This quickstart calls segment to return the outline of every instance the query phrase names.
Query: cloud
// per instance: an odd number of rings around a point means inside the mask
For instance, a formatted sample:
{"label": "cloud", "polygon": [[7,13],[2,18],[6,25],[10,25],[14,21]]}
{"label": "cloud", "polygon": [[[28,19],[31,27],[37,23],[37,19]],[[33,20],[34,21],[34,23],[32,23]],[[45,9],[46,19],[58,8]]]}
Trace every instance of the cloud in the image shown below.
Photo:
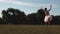
{"label": "cloud", "polygon": [[18,5],[30,6],[34,6],[33,3],[29,3],[20,1],[14,0],[0,0],[0,2],[9,3],[13,4]]}
{"label": "cloud", "polygon": [[[32,3],[24,2],[16,0],[0,0],[0,2],[10,3],[15,5],[19,5],[28,6],[37,7],[41,7],[42,6],[43,7],[50,6],[50,4],[40,4]],[[53,5],[53,7],[57,6],[52,3],[51,5]]]}
{"label": "cloud", "polygon": [[55,7],[56,9],[57,5],[53,3],[47,4],[49,3],[45,4],[40,4],[27,2],[24,2],[16,0],[0,0],[0,2],[8,3],[16,5],[28,6],[31,7],[40,7],[41,9],[41,7],[45,8],[45,7],[49,8],[50,6],[51,4],[54,9]]}
{"label": "cloud", "polygon": [[52,8],[56,8],[58,6],[56,5],[52,3],[53,4],[35,4],[35,7],[39,7],[46,8],[44,7],[49,8],[50,8],[50,5],[52,5]]}
{"label": "cloud", "polygon": [[29,6],[34,6],[33,3],[30,3],[18,1],[11,1],[13,5],[14,4],[20,5]]}

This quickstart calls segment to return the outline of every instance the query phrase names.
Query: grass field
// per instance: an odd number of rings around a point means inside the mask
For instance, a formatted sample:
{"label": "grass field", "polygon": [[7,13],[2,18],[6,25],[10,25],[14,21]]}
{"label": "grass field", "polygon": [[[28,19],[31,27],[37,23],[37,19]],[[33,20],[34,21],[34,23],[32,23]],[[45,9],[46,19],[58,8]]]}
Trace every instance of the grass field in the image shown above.
{"label": "grass field", "polygon": [[48,25],[48,27],[45,25],[0,25],[0,34],[60,34],[60,25]]}

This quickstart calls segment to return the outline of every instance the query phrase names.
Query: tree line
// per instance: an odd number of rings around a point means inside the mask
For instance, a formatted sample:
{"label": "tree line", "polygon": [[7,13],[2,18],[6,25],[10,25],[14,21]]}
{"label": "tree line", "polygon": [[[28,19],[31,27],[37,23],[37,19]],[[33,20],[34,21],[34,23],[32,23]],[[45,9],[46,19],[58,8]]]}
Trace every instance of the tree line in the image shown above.
{"label": "tree line", "polygon": [[[2,18],[0,18],[0,24],[31,24],[36,25],[34,24],[39,25],[44,25],[45,23],[44,24],[44,19],[45,15],[44,14],[44,10],[42,9],[38,9],[36,13],[32,13],[27,15],[23,12],[21,10],[12,8],[8,8],[7,10],[2,10]],[[53,18],[50,23],[52,26],[52,24],[56,25],[60,25],[60,15],[58,16],[54,16],[52,15]]]}

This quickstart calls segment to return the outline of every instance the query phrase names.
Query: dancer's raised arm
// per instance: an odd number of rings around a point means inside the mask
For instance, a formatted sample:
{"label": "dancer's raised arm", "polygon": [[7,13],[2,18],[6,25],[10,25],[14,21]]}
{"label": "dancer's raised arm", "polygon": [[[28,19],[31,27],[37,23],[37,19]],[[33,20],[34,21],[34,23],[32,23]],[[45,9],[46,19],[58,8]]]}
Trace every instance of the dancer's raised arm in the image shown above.
{"label": "dancer's raised arm", "polygon": [[50,9],[48,10],[49,12],[52,8],[52,5],[50,5]]}

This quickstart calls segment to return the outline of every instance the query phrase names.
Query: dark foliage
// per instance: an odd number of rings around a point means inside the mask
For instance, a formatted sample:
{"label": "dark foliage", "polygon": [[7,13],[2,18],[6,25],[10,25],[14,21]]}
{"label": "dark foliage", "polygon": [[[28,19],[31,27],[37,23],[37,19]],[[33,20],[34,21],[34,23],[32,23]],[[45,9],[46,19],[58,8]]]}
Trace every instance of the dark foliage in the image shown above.
{"label": "dark foliage", "polygon": [[[39,9],[36,13],[28,14],[26,17],[25,13],[17,9],[11,8],[6,9],[8,10],[3,10],[2,13],[2,18],[0,18],[0,24],[38,24],[42,25],[43,24],[44,26],[44,16],[45,18],[44,10],[43,9]],[[51,26],[52,24],[56,25],[60,25],[60,16],[52,16],[53,18],[51,22]]]}
{"label": "dark foliage", "polygon": [[6,23],[7,24],[21,24],[26,22],[26,16],[23,11],[22,13],[20,10],[11,8],[8,8],[5,12],[5,10],[2,11],[3,17],[2,17]]}

